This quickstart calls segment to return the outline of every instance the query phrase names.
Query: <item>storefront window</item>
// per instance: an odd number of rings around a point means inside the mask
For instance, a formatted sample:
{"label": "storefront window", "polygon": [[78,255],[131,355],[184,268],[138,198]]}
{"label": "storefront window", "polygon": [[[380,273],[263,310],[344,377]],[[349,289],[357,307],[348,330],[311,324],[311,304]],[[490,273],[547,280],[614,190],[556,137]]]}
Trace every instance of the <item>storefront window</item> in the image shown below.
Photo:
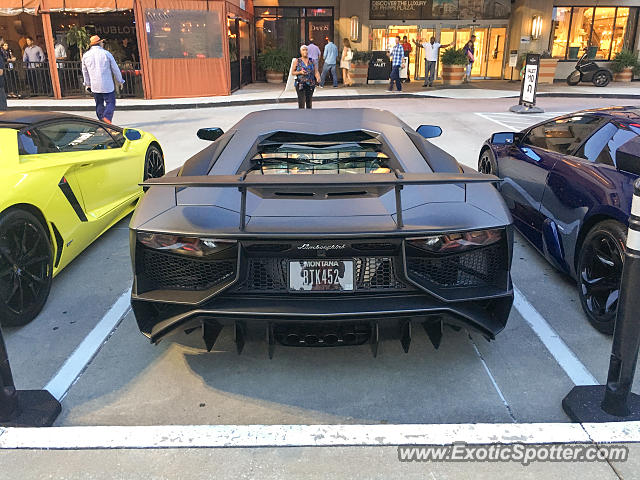
{"label": "storefront window", "polygon": [[557,7],[553,9],[552,36],[552,45],[551,49],[552,57],[557,58],[564,58],[565,56],[568,38],[568,34],[571,16],[571,7]]}
{"label": "storefront window", "polygon": [[149,54],[151,58],[218,58],[223,57],[222,36],[222,28],[219,14],[216,12],[196,10],[166,10],[146,9],[145,14],[145,26],[149,47]]}
{"label": "storefront window", "polygon": [[597,48],[595,59],[608,59],[612,43],[612,39],[615,13],[617,8],[613,7],[606,8],[600,7],[595,8],[595,14],[591,38],[590,45]]}
{"label": "storefront window", "polygon": [[576,60],[586,51],[589,58],[600,60],[608,60],[624,48],[632,50],[634,46],[633,37],[637,20],[637,8],[619,7],[556,7],[553,11],[553,27],[552,36],[550,40],[552,57],[561,59]]}

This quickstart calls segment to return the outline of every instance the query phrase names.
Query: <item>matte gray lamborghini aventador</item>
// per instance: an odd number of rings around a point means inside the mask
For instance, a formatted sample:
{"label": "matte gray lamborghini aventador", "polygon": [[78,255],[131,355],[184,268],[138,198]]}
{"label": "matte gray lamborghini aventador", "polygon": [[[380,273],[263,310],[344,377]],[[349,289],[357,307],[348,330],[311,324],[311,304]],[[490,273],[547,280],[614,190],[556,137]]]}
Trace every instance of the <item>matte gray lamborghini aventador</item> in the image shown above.
{"label": "matte gray lamborghini aventador", "polygon": [[197,134],[214,142],[167,176],[145,182],[148,191],[137,207],[131,226],[131,250],[134,268],[132,305],[140,330],[155,343],[171,332],[201,330],[207,348],[211,350],[224,324],[234,327],[237,350],[242,351],[247,330],[262,328],[272,354],[275,343],[291,346],[341,346],[370,342],[375,354],[380,336],[388,333],[400,339],[406,352],[410,345],[412,325],[421,324],[437,349],[444,324],[472,329],[491,339],[505,327],[513,299],[510,271],[512,248],[511,217],[493,183],[499,179],[462,168],[454,158],[424,139],[440,134],[439,127],[423,126],[416,132],[389,112],[372,109],[284,110],[252,112],[223,135],[220,129],[202,129]]}

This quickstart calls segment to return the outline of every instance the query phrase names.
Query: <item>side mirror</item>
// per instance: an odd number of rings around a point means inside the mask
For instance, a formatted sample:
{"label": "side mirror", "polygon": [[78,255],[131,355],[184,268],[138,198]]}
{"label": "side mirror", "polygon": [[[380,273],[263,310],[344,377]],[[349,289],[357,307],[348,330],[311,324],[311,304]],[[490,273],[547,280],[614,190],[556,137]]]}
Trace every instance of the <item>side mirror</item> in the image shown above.
{"label": "side mirror", "polygon": [[516,135],[512,132],[499,132],[492,135],[490,143],[497,145],[514,144],[516,140]]}
{"label": "side mirror", "polygon": [[417,133],[426,139],[439,137],[442,133],[441,127],[432,125],[421,125],[416,129]]}
{"label": "side mirror", "polygon": [[141,132],[135,129],[125,129],[124,132],[124,136],[127,140],[131,141],[135,141],[140,139],[142,136]]}
{"label": "side mirror", "polygon": [[197,137],[203,140],[214,141],[224,134],[224,132],[221,128],[215,127],[213,128],[202,128],[197,131]]}
{"label": "side mirror", "polygon": [[640,175],[640,157],[620,150],[619,148],[616,153],[616,163],[617,169],[623,171],[636,175]]}

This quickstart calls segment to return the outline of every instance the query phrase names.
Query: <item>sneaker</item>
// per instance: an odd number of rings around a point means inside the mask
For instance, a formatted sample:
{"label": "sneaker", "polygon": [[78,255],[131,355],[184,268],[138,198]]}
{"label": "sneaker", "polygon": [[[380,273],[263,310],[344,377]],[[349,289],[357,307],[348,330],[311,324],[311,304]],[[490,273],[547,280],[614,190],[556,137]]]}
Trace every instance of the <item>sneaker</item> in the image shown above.
{"label": "sneaker", "polygon": [[423,84],[422,87],[427,87],[431,85],[425,84]]}
{"label": "sneaker", "polygon": [[430,82],[428,86],[431,87],[434,85],[431,83]]}
{"label": "sneaker", "polygon": [[339,88],[339,86],[337,85],[333,85],[333,88]]}
{"label": "sneaker", "polygon": [[322,88],[321,89],[325,87],[322,85],[318,85],[318,88]]}
{"label": "sneaker", "polygon": [[386,89],[386,93],[387,92],[393,93],[395,91],[391,89]]}
{"label": "sneaker", "polygon": [[108,124],[112,124],[112,120],[111,122],[108,118],[105,117],[103,118],[102,119],[103,122]]}

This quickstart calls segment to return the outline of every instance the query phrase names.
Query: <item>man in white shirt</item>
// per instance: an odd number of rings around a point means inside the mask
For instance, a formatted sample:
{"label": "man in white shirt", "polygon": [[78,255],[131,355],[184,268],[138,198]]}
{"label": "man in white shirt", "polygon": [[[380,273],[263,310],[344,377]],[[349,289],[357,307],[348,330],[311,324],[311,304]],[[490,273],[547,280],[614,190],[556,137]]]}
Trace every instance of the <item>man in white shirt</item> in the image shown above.
{"label": "man in white shirt", "polygon": [[90,38],[90,49],[83,55],[82,62],[82,71],[86,90],[92,93],[94,97],[96,105],[96,112],[98,119],[107,123],[112,123],[116,99],[114,78],[120,85],[124,84],[124,80],[112,54],[103,48],[103,40],[99,36],[95,35]]}
{"label": "man in white shirt", "polygon": [[[424,49],[425,67],[425,81],[423,87],[431,87],[436,77],[436,67],[439,56],[439,48],[446,48],[450,46],[450,44],[442,45],[436,41],[435,37],[431,36],[430,42],[423,42],[419,44]],[[413,41],[418,45],[418,42]]]}

